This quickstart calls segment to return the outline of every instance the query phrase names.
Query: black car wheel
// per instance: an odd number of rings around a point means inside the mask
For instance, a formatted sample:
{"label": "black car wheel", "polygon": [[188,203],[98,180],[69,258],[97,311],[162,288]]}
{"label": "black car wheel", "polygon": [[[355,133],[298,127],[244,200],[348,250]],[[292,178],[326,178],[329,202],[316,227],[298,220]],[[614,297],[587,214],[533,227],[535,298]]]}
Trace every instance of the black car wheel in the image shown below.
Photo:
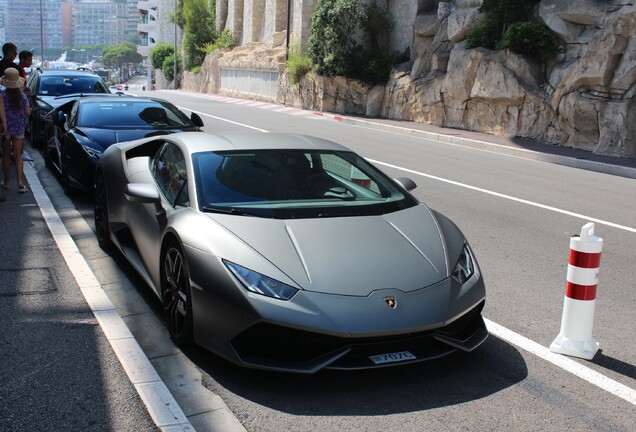
{"label": "black car wheel", "polygon": [[98,173],[96,178],[95,191],[94,220],[97,240],[99,245],[103,250],[108,251],[112,249],[113,245],[109,232],[108,209],[107,195],[105,183],[102,175]]}
{"label": "black car wheel", "polygon": [[70,180],[67,166],[66,161],[66,156],[63,150],[60,156],[60,182],[63,190],[65,194],[70,195],[71,191]]}
{"label": "black car wheel", "polygon": [[163,310],[169,332],[173,340],[180,345],[190,345],[192,342],[192,330],[193,324],[191,291],[188,267],[183,253],[181,248],[177,242],[171,242],[164,251],[162,262],[161,282]]}

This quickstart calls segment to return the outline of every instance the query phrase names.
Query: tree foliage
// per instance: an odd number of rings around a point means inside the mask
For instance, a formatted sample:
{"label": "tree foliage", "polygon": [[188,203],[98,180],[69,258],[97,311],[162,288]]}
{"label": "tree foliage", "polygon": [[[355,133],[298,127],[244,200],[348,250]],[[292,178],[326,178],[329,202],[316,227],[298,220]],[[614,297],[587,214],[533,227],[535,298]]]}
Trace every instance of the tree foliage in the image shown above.
{"label": "tree foliage", "polygon": [[218,49],[225,48],[230,48],[234,47],[235,43],[231,30],[225,28],[218,36],[213,42],[205,44],[203,47],[203,51],[208,54]]}
{"label": "tree foliage", "polygon": [[102,63],[111,67],[117,67],[121,69],[125,64],[130,63],[138,64],[142,62],[143,58],[137,51],[137,46],[133,43],[129,42],[125,42],[117,45],[105,47],[102,53]]}
{"label": "tree foliage", "polygon": [[408,51],[404,53],[389,53],[388,48],[388,36],[394,24],[388,5],[382,6],[370,1],[363,6],[363,0],[319,0],[313,15],[307,47],[307,51],[316,72],[322,75],[342,75],[373,84],[387,81],[392,65],[409,59]]}
{"label": "tree foliage", "polygon": [[174,55],[174,49],[173,45],[169,44],[158,44],[151,50],[150,55],[151,64],[154,69],[162,69],[165,59],[169,56]]}
{"label": "tree foliage", "polygon": [[[168,81],[173,81],[175,77],[174,74],[174,64],[175,58],[173,53],[165,57],[161,69],[164,76]],[[181,61],[177,55],[177,70],[181,67]]]}
{"label": "tree foliage", "polygon": [[316,72],[322,75],[349,75],[351,70],[350,59],[353,53],[361,52],[362,48],[355,37],[363,19],[364,13],[359,0],[319,0],[311,20],[311,30],[307,45],[307,50],[316,68]]}
{"label": "tree foliage", "polygon": [[184,35],[183,39],[184,61],[185,68],[189,70],[202,64],[205,57],[205,45],[214,41],[216,37],[214,27],[214,14],[209,9],[209,0],[184,0],[183,14],[185,19]]}

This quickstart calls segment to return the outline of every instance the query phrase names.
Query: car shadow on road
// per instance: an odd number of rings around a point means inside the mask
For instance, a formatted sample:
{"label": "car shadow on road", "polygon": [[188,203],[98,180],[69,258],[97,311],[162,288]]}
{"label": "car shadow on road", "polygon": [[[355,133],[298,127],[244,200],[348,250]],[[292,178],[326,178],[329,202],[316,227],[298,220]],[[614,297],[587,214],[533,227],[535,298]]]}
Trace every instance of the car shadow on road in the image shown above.
{"label": "car shadow on road", "polygon": [[472,353],[455,353],[440,359],[409,365],[362,371],[347,371],[323,370],[314,375],[302,375],[271,372],[240,368],[199,349],[190,350],[186,355],[212,378],[205,377],[203,384],[217,395],[229,391],[252,402],[294,415],[382,415],[418,411],[459,404],[483,398],[515,385],[526,378],[528,373],[524,359],[514,347],[491,335],[484,344]]}

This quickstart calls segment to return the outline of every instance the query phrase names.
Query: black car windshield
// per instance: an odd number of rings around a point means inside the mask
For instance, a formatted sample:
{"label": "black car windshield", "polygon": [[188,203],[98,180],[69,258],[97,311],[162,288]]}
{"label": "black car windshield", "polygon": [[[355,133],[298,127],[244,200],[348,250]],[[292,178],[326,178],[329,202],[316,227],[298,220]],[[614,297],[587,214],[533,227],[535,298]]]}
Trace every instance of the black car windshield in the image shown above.
{"label": "black car windshield", "polygon": [[200,211],[223,213],[222,209],[227,209],[230,214],[259,216],[285,219],[301,218],[356,216],[385,214],[417,205],[417,201],[389,178],[364,159],[352,152],[316,150],[255,150],[249,151],[226,151],[197,153],[193,155],[194,172]]}
{"label": "black car windshield", "polygon": [[107,101],[87,101],[82,104],[79,110],[77,125],[81,127],[106,128],[124,128],[128,127],[138,129],[177,129],[194,127],[193,123],[180,111],[172,105],[155,101],[129,101],[109,100]]}
{"label": "black car windshield", "polygon": [[38,94],[44,96],[60,96],[78,93],[92,94],[97,93],[111,93],[109,91],[98,76],[73,76],[69,77],[61,76],[48,76],[42,75],[40,79]]}

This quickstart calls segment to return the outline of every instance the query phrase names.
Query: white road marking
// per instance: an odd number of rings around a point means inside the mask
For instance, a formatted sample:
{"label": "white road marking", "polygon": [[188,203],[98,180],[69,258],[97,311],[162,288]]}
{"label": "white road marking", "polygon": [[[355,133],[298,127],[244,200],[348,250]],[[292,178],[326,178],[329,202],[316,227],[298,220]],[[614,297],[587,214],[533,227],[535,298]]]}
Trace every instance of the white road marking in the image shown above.
{"label": "white road marking", "polygon": [[563,214],[582,219],[586,221],[593,222],[633,233],[636,233],[636,228],[626,226],[585,215],[546,205],[504,194],[477,187],[432,175],[376,160],[368,159],[370,162],[395,169],[443,182],[468,189],[491,195],[528,205]]}
{"label": "white road marking", "polygon": [[97,320],[119,361],[146,407],[155,424],[163,431],[195,431],[193,427],[166,386],[105,293],[97,279],[69,233],[39,180],[35,168],[25,163],[24,173],[45,221],[69,269],[73,275],[93,314]]}
{"label": "white road marking", "polygon": [[490,333],[545,360],[614,395],[621,398],[636,406],[636,390],[630,388],[565,356],[553,353],[547,348],[502,326],[484,318]]}
{"label": "white road marking", "polygon": [[219,117],[209,114],[198,111],[193,110],[185,107],[178,106],[176,107],[180,109],[186,111],[213,118],[218,120],[227,122],[248,128],[263,132],[269,132],[269,131],[248,125],[241,123],[233,121]]}

